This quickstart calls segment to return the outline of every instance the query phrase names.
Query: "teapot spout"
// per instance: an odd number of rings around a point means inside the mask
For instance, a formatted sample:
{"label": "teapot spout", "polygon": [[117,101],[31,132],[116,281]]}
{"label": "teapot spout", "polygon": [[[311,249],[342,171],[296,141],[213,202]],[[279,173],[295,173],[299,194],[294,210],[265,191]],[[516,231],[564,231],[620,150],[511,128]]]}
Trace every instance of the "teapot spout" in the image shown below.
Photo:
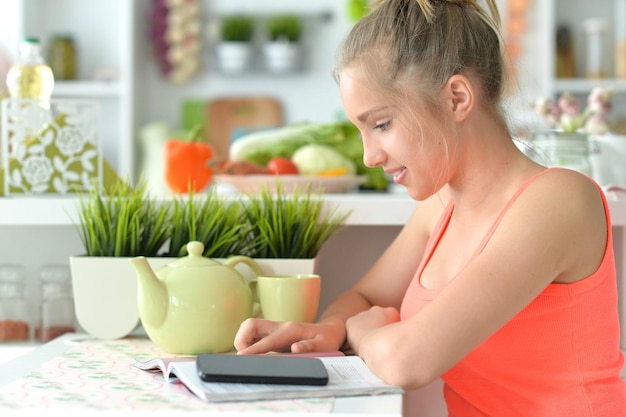
{"label": "teapot spout", "polygon": [[163,323],[167,315],[168,305],[168,296],[165,284],[156,275],[145,257],[141,256],[129,259],[136,272],[138,285],[138,306],[141,320],[144,324],[154,328],[160,327]]}

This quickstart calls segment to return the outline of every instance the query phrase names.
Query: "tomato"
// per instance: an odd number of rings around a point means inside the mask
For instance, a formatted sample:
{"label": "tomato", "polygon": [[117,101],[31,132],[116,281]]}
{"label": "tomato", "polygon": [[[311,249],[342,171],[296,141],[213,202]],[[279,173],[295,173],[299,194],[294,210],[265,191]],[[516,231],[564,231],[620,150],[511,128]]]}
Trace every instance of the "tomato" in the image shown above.
{"label": "tomato", "polygon": [[298,174],[299,172],[297,167],[290,159],[282,157],[273,157],[268,163],[266,168],[269,174],[281,175],[290,174]]}

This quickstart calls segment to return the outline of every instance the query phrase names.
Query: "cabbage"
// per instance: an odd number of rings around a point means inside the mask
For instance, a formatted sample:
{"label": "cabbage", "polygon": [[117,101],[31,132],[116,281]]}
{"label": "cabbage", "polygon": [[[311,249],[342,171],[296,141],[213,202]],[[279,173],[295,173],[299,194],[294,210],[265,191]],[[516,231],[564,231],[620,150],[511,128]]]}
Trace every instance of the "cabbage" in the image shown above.
{"label": "cabbage", "polygon": [[346,169],[346,175],[356,175],[356,164],[331,147],[326,145],[318,144],[310,144],[298,148],[293,154],[291,160],[298,168],[300,174],[307,175],[317,175],[329,170]]}

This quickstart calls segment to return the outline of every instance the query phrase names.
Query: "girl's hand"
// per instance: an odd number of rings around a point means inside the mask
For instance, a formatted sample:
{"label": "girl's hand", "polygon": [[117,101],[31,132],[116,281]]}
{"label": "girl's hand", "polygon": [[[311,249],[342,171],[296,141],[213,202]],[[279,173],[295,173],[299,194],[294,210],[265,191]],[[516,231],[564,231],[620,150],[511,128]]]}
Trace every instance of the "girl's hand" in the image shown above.
{"label": "girl's hand", "polygon": [[346,321],[347,341],[352,350],[358,355],[360,344],[365,336],[372,331],[381,327],[400,321],[400,315],[397,309],[392,307],[384,307],[374,306],[350,318]]}
{"label": "girl's hand", "polygon": [[234,345],[239,354],[257,354],[271,352],[288,352],[297,353],[335,351],[340,348],[345,338],[345,327],[341,324],[282,322],[278,322],[262,319],[251,318],[244,321],[236,335]]}

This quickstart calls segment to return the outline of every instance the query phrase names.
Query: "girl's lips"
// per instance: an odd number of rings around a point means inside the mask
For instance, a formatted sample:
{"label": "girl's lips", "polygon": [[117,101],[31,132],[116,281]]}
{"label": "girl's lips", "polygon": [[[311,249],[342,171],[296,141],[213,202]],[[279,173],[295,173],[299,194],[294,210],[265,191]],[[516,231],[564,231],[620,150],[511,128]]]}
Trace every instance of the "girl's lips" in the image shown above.
{"label": "girl's lips", "polygon": [[393,174],[393,181],[398,184],[401,184],[407,173],[407,169],[406,168],[402,168],[401,170],[394,173]]}

